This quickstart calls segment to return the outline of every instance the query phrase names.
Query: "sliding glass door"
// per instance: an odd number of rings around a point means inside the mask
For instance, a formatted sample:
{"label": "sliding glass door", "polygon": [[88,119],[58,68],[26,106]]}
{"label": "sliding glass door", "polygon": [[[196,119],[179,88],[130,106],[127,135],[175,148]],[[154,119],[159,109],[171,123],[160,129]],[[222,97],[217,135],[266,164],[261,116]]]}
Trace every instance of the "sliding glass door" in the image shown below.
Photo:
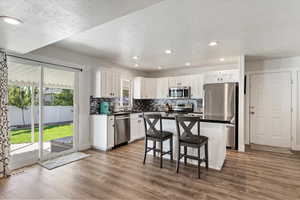
{"label": "sliding glass door", "polygon": [[77,119],[76,96],[77,92],[75,84],[78,76],[77,72],[60,69],[39,64],[40,63],[30,62],[20,59],[9,59],[8,66],[9,92],[8,96],[9,104],[8,111],[11,147],[11,159],[10,168],[13,169],[37,162],[46,160],[57,156],[75,151],[77,146]]}
{"label": "sliding glass door", "polygon": [[42,156],[42,160],[46,160],[56,156],[74,151],[74,121],[75,114],[74,97],[75,89],[74,85],[75,81],[75,72],[67,71],[63,71],[63,70],[44,67],[43,70],[43,115],[42,122],[43,120],[42,149],[43,149]]}
{"label": "sliding glass door", "polygon": [[8,62],[8,113],[10,137],[11,167],[16,168],[35,162],[39,157],[39,108],[39,95],[40,91],[39,86],[41,82],[41,65],[30,62],[21,61],[17,62]]}

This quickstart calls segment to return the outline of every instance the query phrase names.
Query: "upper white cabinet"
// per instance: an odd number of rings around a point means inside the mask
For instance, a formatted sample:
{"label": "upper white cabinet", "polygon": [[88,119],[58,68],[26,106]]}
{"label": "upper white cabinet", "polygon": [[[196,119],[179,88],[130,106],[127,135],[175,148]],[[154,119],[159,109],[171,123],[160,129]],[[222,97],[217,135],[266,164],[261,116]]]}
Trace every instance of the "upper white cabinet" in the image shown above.
{"label": "upper white cabinet", "polygon": [[189,85],[187,85],[191,87],[191,98],[203,98],[203,75],[201,74],[197,75],[194,75],[186,77],[189,79]]}
{"label": "upper white cabinet", "polygon": [[93,92],[94,97],[109,97],[107,98],[114,97],[120,97],[120,74],[116,72],[108,71],[96,71],[94,75],[95,76],[94,81],[94,94]]}
{"label": "upper white cabinet", "polygon": [[157,88],[157,80],[154,78],[150,78],[136,77],[134,80],[134,98],[137,99],[145,99],[150,98],[148,99],[156,98]]}
{"label": "upper white cabinet", "polygon": [[227,70],[223,71],[219,71],[209,72],[205,73],[204,78],[204,82],[205,84],[210,83],[217,83],[234,82],[238,82],[239,80],[239,71],[237,70]]}
{"label": "upper white cabinet", "polygon": [[175,77],[169,77],[168,80],[168,86],[171,87],[189,86],[190,84],[190,79],[188,77],[190,76],[179,76]]}
{"label": "upper white cabinet", "polygon": [[136,77],[134,80],[134,98],[138,99],[157,98],[168,98],[168,91],[169,87],[176,87],[187,86],[191,87],[191,98],[203,98],[203,85],[209,83],[216,83],[235,82],[239,82],[239,70],[225,70],[223,71],[215,71],[198,74],[193,75],[179,76],[175,77],[153,78]]}
{"label": "upper white cabinet", "polygon": [[157,78],[157,91],[156,98],[167,98],[168,96],[169,83],[167,82],[169,81],[168,78]]}

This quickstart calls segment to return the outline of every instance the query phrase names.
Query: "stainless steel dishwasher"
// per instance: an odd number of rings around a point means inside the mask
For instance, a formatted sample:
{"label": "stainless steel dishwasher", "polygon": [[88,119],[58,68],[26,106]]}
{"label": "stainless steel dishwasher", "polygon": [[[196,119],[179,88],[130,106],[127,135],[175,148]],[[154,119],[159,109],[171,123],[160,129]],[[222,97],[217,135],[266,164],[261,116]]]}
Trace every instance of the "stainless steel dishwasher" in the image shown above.
{"label": "stainless steel dishwasher", "polygon": [[130,138],[130,113],[117,113],[119,114],[115,114],[115,121],[114,138],[114,146],[117,146],[121,144],[129,142]]}

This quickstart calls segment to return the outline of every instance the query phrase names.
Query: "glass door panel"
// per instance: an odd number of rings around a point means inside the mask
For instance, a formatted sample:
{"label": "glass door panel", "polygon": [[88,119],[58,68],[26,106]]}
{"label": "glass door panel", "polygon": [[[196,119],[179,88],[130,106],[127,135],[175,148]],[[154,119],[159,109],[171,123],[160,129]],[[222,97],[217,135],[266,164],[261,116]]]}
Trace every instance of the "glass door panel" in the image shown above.
{"label": "glass door panel", "polygon": [[59,69],[43,67],[43,72],[43,128],[43,132],[42,136],[43,140],[42,147],[43,150],[42,155],[42,160],[45,160],[66,153],[74,151],[74,84],[75,74],[74,72],[59,70]]}
{"label": "glass door panel", "polygon": [[34,63],[21,61],[19,62],[8,60],[8,113],[10,137],[11,147],[10,145],[11,158],[10,167],[13,169],[36,162],[38,159],[39,153],[39,133],[39,88],[41,71],[41,67]]}

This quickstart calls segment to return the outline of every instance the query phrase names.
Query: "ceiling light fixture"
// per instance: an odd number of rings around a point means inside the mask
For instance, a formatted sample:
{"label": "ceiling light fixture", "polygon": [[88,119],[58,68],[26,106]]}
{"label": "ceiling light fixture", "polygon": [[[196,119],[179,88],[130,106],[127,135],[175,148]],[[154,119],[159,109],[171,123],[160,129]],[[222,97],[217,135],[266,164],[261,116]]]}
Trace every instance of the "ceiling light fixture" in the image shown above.
{"label": "ceiling light fixture", "polygon": [[22,23],[23,23],[23,21],[19,19],[13,17],[5,16],[0,16],[1,19],[5,22],[12,25],[18,25]]}
{"label": "ceiling light fixture", "polygon": [[165,49],[165,54],[171,54],[172,52],[172,50],[168,49],[166,51]]}
{"label": "ceiling light fixture", "polygon": [[190,62],[186,62],[185,65],[187,66],[191,66],[191,63]]}
{"label": "ceiling light fixture", "polygon": [[132,59],[137,60],[138,60],[139,57],[137,56],[133,56]]}
{"label": "ceiling light fixture", "polygon": [[139,65],[137,64],[135,64],[134,67],[139,67]]}
{"label": "ceiling light fixture", "polygon": [[220,43],[217,41],[212,41],[207,45],[212,47],[215,46],[216,46]]}
{"label": "ceiling light fixture", "polygon": [[218,60],[222,62],[226,60],[224,58],[220,58],[220,59]]}

